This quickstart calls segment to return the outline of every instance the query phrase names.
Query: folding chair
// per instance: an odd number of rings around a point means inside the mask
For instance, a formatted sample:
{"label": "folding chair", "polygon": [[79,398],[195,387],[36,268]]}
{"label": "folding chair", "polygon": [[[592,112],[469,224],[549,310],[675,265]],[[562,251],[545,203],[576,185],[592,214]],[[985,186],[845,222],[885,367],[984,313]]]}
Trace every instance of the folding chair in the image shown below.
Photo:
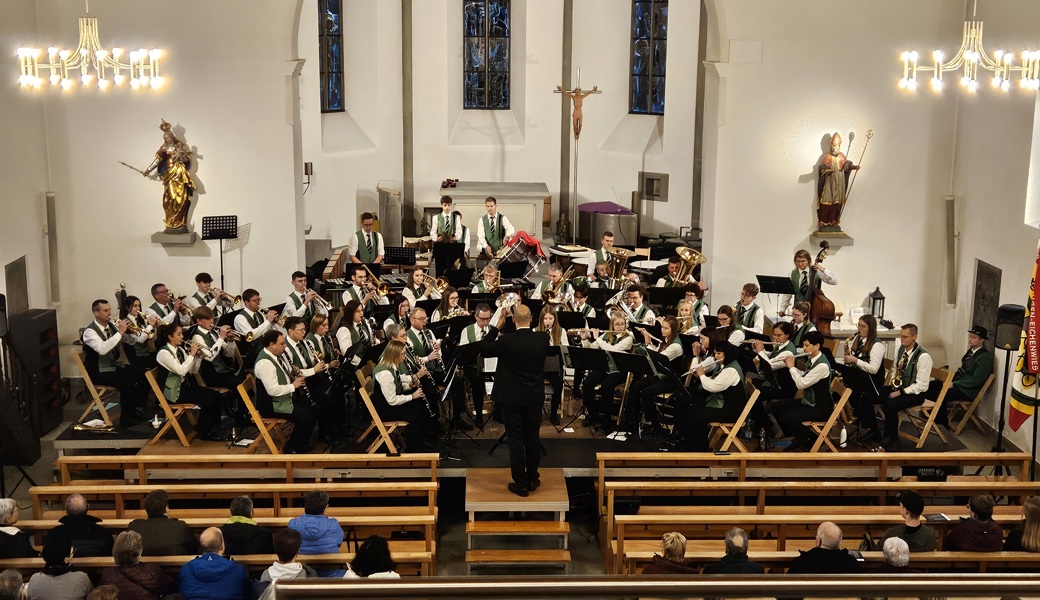
{"label": "folding chair", "polygon": [[952,417],[953,411],[956,409],[965,411],[961,419],[953,429],[953,433],[958,436],[960,435],[970,421],[980,430],[978,431],[985,433],[982,423],[974,414],[977,407],[995,379],[995,374],[990,374],[980,389],[978,393],[972,401],[962,400],[951,400],[949,403],[949,413]]}
{"label": "folding chair", "polygon": [[[709,445],[717,451],[727,452],[731,445],[735,445],[738,451],[746,453],[752,451],[740,438],[739,434],[760,393],[756,388],[751,394],[741,413],[734,423],[710,422]],[[721,445],[717,445],[721,439]]]}
{"label": "folding chair", "polygon": [[149,445],[154,445],[161,439],[164,434],[172,428],[175,432],[183,447],[189,447],[196,434],[194,428],[190,434],[185,434],[179,422],[181,415],[186,416],[189,423],[193,426],[198,422],[194,411],[196,404],[179,403],[171,405],[165,397],[162,389],[158,384],[156,378],[157,367],[146,372],[145,376],[156,398],[166,417],[166,421],[149,442]]}
{"label": "folding chair", "polygon": [[829,436],[831,431],[841,415],[852,393],[851,389],[846,389],[841,395],[839,399],[826,422],[808,421],[802,423],[817,434],[817,438],[808,453],[817,453],[825,443],[831,452],[839,452],[839,449],[834,445]]}
{"label": "folding chair", "polygon": [[92,401],[77,420],[76,423],[82,423],[87,416],[96,408],[99,412],[101,417],[107,426],[112,426],[112,422],[106,409],[106,399],[111,399],[118,398],[119,394],[116,388],[108,386],[96,386],[93,384],[84,362],[82,352],[74,352],[73,357],[76,365],[82,376],[86,388],[92,397]]}
{"label": "folding chair", "polygon": [[276,418],[266,418],[261,416],[250,396],[255,389],[255,381],[253,375],[249,374],[244,381],[237,388],[240,397],[254,425],[258,430],[258,435],[247,448],[246,453],[251,454],[256,453],[260,448],[262,443],[266,446],[271,454],[282,454],[282,450],[287,443],[288,437],[285,431],[292,423],[288,420]]}
{"label": "folding chair", "polygon": [[368,427],[356,441],[360,444],[373,430],[377,430],[377,435],[366,450],[366,454],[372,454],[381,446],[386,445],[388,455],[395,455],[399,452],[391,436],[398,428],[402,428],[408,425],[408,421],[383,421],[376,410],[370,396],[369,391],[375,383],[371,375],[373,367],[370,363],[363,368],[356,371],[356,376],[360,384],[358,391],[369,413],[372,420]]}
{"label": "folding chair", "polygon": [[913,441],[918,449],[923,447],[930,433],[935,433],[945,445],[949,443],[940,427],[936,426],[935,421],[941,407],[950,388],[955,374],[955,370],[932,369],[932,378],[940,378],[944,380],[940,393],[935,401],[927,400],[921,405],[915,407],[911,407],[901,411],[901,415],[911,422],[918,431],[918,436],[899,431],[899,436]]}

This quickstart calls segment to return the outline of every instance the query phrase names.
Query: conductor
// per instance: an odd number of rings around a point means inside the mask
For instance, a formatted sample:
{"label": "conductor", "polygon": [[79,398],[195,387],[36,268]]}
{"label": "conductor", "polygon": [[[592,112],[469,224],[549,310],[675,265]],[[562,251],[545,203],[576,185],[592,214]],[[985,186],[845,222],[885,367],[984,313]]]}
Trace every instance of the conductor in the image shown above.
{"label": "conductor", "polygon": [[[499,364],[510,366],[497,370],[491,398],[501,409],[508,444],[512,482],[508,484],[509,491],[525,498],[540,485],[538,469],[541,456],[539,433],[544,396],[544,367],[550,344],[549,333],[531,330],[532,315],[528,307],[519,304],[513,311],[513,319],[517,330],[486,343],[480,353],[485,357],[499,357]],[[496,327],[500,328],[504,322],[504,314]]]}

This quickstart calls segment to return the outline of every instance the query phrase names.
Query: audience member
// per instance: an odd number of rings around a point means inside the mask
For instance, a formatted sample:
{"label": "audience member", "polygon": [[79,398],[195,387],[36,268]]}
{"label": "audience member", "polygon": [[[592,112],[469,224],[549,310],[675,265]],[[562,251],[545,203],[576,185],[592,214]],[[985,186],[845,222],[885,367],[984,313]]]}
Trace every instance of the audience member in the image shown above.
{"label": "audience member", "polygon": [[962,518],[960,523],[947,533],[943,546],[945,551],[975,551],[990,552],[1002,550],[1003,542],[1003,531],[1001,526],[993,521],[992,516],[995,500],[993,496],[987,495],[973,496],[967,504],[971,515],[967,518]]}
{"label": "audience member", "polygon": [[841,548],[842,534],[841,529],[834,522],[824,522],[818,528],[815,543],[815,547],[807,551],[801,551],[798,557],[792,560],[788,570],[788,574],[831,574],[856,573],[861,570],[861,563],[846,550]]}
{"label": "audience member", "polygon": [[885,562],[877,567],[876,572],[897,574],[900,573],[919,573],[921,570],[910,568],[910,550],[906,541],[898,537],[892,537],[885,540],[882,549]]}
{"label": "audience member", "polygon": [[111,555],[113,544],[113,537],[111,533],[99,524],[101,519],[88,514],[89,506],[87,501],[82,495],[74,494],[67,497],[65,501],[65,509],[66,515],[59,520],[60,525],[47,532],[45,543],[48,545],[54,543],[68,544],[75,549],[77,556],[84,557],[107,556]]}
{"label": "audience member", "polygon": [[305,497],[304,502],[305,514],[289,520],[288,527],[299,532],[302,539],[300,553],[304,555],[314,554],[337,553],[344,538],[344,532],[336,520],[324,514],[329,502],[329,497],[324,491],[316,490],[308,493]]}
{"label": "audience member", "polygon": [[20,600],[22,596],[24,586],[22,575],[16,569],[8,569],[0,572],[0,600]]}
{"label": "audience member", "polygon": [[273,590],[269,585],[278,580],[291,580],[319,576],[315,570],[297,561],[301,544],[301,537],[299,532],[289,528],[278,531],[274,536],[273,543],[277,559],[271,566],[263,572],[255,588],[261,600],[267,600],[274,597]]}
{"label": "audience member", "polygon": [[1023,514],[1024,520],[1022,529],[1017,529],[1009,533],[1003,547],[1004,551],[1019,551],[1040,552],[1040,496],[1032,496],[1026,500],[1023,506]]}
{"label": "audience member", "polygon": [[92,591],[86,596],[86,600],[119,600],[120,597],[118,588],[111,585],[101,585]]}
{"label": "audience member", "polygon": [[653,556],[652,562],[643,569],[642,574],[697,574],[699,570],[697,564],[684,560],[687,540],[681,533],[671,532],[663,535],[661,541],[662,554]]}
{"label": "audience member", "polygon": [[152,563],[139,563],[143,550],[142,536],[135,531],[123,531],[116,537],[113,549],[114,567],[103,569],[100,579],[100,584],[113,586],[119,589],[120,600],[159,600],[174,590],[175,582],[159,565]]}
{"label": "audience member", "polygon": [[704,569],[704,574],[764,574],[764,566],[748,559],[748,534],[740,528],[732,528],[725,534],[725,543],[726,555],[720,562],[706,565]]}
{"label": "audience member", "polygon": [[27,600],[83,600],[93,588],[89,578],[85,573],[72,570],[72,566],[69,561],[73,558],[74,550],[69,544],[54,543],[46,545],[42,553],[45,565],[42,571],[32,575],[27,586]]}
{"label": "audience member", "polygon": [[36,557],[40,555],[33,547],[29,535],[14,527],[19,517],[19,510],[15,500],[3,497],[0,501],[0,559]]}
{"label": "audience member", "polygon": [[911,552],[924,552],[936,550],[937,545],[937,537],[933,528],[923,524],[921,517],[925,506],[924,499],[914,491],[907,491],[900,494],[901,515],[904,520],[904,524],[890,528],[885,534],[883,538],[898,537],[906,541]]}
{"label": "audience member", "polygon": [[154,490],[145,497],[144,504],[148,519],[135,519],[129,523],[128,529],[140,533],[143,540],[143,555],[148,556],[160,556],[194,554],[198,548],[198,543],[190,527],[184,521],[168,518],[169,496],[164,490]]}
{"label": "audience member", "polygon": [[348,565],[344,578],[350,579],[359,578],[386,579],[399,579],[400,575],[395,571],[396,565],[390,554],[387,540],[377,535],[371,535],[359,547],[354,560]]}
{"label": "audience member", "polygon": [[231,516],[221,528],[224,538],[227,555],[231,556],[249,554],[274,554],[271,531],[260,526],[253,519],[253,502],[249,496],[240,496],[232,500],[230,507]]}
{"label": "audience member", "polygon": [[225,550],[223,536],[219,528],[209,527],[200,535],[199,548],[202,554],[181,567],[179,578],[179,590],[186,600],[246,600],[252,598],[252,587],[244,566],[222,556]]}

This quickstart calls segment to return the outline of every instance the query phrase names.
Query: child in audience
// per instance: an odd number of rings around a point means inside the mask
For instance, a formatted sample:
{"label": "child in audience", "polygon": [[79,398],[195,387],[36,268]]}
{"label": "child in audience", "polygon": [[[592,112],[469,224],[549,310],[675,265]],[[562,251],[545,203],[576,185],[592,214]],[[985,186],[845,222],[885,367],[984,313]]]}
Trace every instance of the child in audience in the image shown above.
{"label": "child in audience", "polygon": [[399,579],[400,575],[395,571],[396,565],[391,556],[388,545],[387,540],[377,535],[370,535],[362,544],[357,551],[354,561],[347,565],[347,570],[344,577],[348,579],[359,578],[388,579]]}
{"label": "child in audience", "polygon": [[270,584],[278,580],[288,580],[312,577],[317,577],[318,573],[314,569],[296,561],[299,555],[302,537],[298,531],[291,529],[283,529],[276,533],[273,540],[275,552],[278,558],[269,568],[264,571],[256,585],[256,590],[260,600],[267,600],[275,596]]}

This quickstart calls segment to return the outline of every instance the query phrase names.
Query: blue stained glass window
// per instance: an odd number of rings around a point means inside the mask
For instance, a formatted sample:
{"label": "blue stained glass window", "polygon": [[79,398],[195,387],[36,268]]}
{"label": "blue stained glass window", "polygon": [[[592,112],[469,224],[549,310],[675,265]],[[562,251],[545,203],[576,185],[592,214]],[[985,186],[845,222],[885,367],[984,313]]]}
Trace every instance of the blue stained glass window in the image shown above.
{"label": "blue stained glass window", "polygon": [[632,33],[630,59],[630,113],[660,115],[664,114],[667,45],[668,5],[667,0],[633,0],[632,21]]}
{"label": "blue stained glass window", "polygon": [[509,46],[510,26],[510,0],[463,0],[463,61],[464,109],[509,109],[510,63]]}
{"label": "blue stained glass window", "polygon": [[344,99],[342,37],[342,7],[341,0],[319,0],[319,70],[321,113],[345,111]]}

